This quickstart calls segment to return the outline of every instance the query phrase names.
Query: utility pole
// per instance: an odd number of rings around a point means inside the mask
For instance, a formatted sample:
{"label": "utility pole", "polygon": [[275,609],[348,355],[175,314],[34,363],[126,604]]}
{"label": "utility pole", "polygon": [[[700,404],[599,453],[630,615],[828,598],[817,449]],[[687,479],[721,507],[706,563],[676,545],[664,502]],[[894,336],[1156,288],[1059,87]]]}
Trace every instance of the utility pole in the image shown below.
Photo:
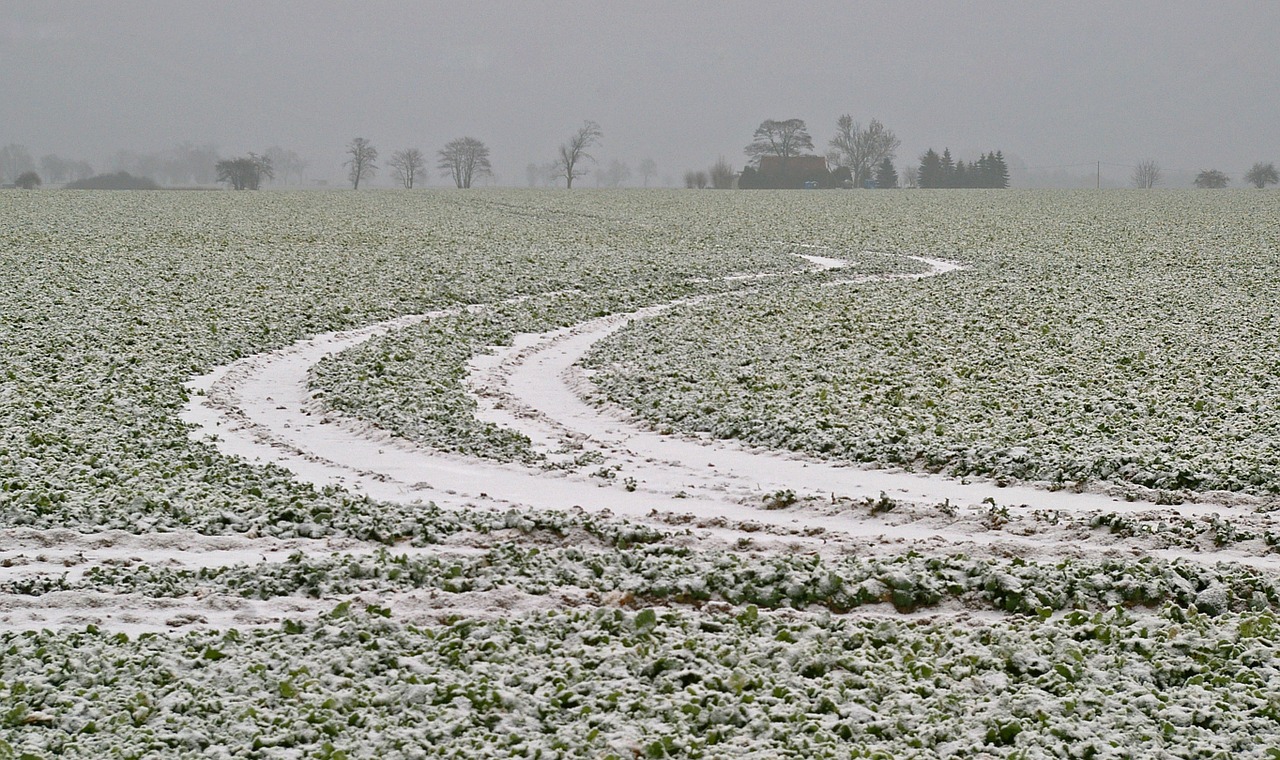
{"label": "utility pole", "polygon": [[1100,160],[1096,164],[1096,168],[1095,189],[1100,189]]}

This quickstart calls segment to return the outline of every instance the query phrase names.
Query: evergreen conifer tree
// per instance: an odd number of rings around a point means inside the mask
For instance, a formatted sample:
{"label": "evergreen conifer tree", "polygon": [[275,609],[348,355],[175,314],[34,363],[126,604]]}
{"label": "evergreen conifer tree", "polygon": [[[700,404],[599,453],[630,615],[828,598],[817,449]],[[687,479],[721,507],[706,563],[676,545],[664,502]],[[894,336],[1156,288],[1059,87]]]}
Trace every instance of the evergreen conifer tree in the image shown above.
{"label": "evergreen conifer tree", "polygon": [[954,183],[955,167],[953,159],[948,148],[945,148],[940,160],[942,176],[942,184],[938,187],[953,187]]}
{"label": "evergreen conifer tree", "polygon": [[992,178],[991,159],[989,155],[984,152],[973,166],[974,171],[973,186],[981,188],[989,188],[993,186]]}
{"label": "evergreen conifer tree", "polygon": [[891,159],[886,157],[876,168],[875,179],[877,188],[885,189],[898,187],[899,178],[895,168]]}
{"label": "evergreen conifer tree", "polygon": [[921,188],[939,188],[944,186],[945,177],[939,155],[931,147],[921,158],[921,162],[918,171],[918,183]]}
{"label": "evergreen conifer tree", "polygon": [[992,158],[992,174],[993,178],[991,186],[998,189],[1007,189],[1009,186],[1009,172],[1001,151],[997,150]]}

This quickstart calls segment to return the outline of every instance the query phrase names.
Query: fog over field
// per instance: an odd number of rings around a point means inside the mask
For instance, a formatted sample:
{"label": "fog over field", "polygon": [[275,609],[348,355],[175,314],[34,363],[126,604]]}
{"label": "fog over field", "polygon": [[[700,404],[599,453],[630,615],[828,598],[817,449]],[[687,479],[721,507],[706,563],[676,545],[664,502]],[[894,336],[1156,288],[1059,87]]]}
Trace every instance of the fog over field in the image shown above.
{"label": "fog over field", "polygon": [[[344,147],[357,135],[373,141],[385,158],[400,148],[418,147],[434,166],[436,151],[454,137],[476,136],[491,147],[495,185],[525,185],[528,165],[552,162],[558,145],[587,119],[599,123],[604,137],[592,152],[601,167],[616,159],[634,168],[647,157],[658,164],[652,184],[678,184],[686,169],[707,167],[721,155],[740,168],[754,128],[764,119],[805,119],[821,153],[842,114],[881,121],[900,136],[899,164],[912,164],[929,147],[968,159],[999,148],[1010,160],[1014,186],[1088,183],[1127,184],[1133,164],[1153,158],[1165,169],[1164,187],[1187,186],[1197,170],[1221,169],[1236,183],[1252,162],[1279,160],[1277,85],[1280,5],[1272,2],[1131,2],[1015,3],[686,2],[604,3],[557,0],[536,3],[340,2],[333,0],[198,3],[7,0],[0,9],[0,145],[23,144],[35,158],[52,153],[109,171],[118,152],[155,153],[182,143],[216,146],[223,157],[280,146],[308,161],[304,183],[344,184]],[[393,184],[385,170],[372,186]]]}

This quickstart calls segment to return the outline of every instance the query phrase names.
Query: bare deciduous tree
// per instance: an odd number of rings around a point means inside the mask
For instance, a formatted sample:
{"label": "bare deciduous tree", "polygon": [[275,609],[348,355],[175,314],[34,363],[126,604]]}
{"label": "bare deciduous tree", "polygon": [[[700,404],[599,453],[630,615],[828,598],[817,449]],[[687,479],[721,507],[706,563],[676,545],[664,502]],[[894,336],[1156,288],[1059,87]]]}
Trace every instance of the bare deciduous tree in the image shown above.
{"label": "bare deciduous tree", "polygon": [[1270,184],[1276,184],[1280,183],[1280,174],[1274,164],[1269,162],[1265,164],[1257,161],[1244,176],[1245,180],[1254,185],[1255,188],[1261,189]]}
{"label": "bare deciduous tree", "polygon": [[598,173],[598,176],[603,186],[616,188],[622,186],[631,178],[632,174],[630,167],[624,162],[618,159],[612,159],[604,171]]}
{"label": "bare deciduous tree", "polygon": [[778,156],[783,169],[790,158],[801,155],[804,150],[812,151],[814,147],[805,122],[800,119],[791,119],[783,121],[764,120],[755,131],[753,140],[744,150],[754,164],[758,164],[761,157],[769,155]]}
{"label": "bare deciduous tree", "polygon": [[462,189],[471,188],[474,178],[492,173],[489,157],[489,148],[481,141],[475,138],[464,137],[452,140],[438,153],[439,157],[438,166],[443,176],[452,178],[457,188]]}
{"label": "bare deciduous tree", "polygon": [[60,184],[66,181],[69,174],[70,166],[70,162],[54,154],[48,154],[40,158],[40,170],[44,177],[51,183]]}
{"label": "bare deciduous tree", "polygon": [[92,168],[87,162],[63,158],[54,154],[47,154],[40,159],[40,171],[44,179],[51,183],[58,184],[63,184],[70,181],[86,179],[94,174]]}
{"label": "bare deciduous tree", "polygon": [[734,182],[734,168],[722,155],[713,166],[709,169],[709,181],[712,188],[717,189],[732,189]]}
{"label": "bare deciduous tree", "polygon": [[304,180],[304,172],[308,163],[292,150],[286,150],[278,146],[273,146],[266,151],[266,156],[270,159],[279,179],[285,184],[302,184]]}
{"label": "bare deciduous tree", "polygon": [[393,153],[387,164],[392,168],[395,178],[407,189],[412,189],[418,176],[425,170],[425,157],[419,149],[413,148],[406,148]]}
{"label": "bare deciduous tree", "polygon": [[900,182],[902,187],[907,188],[914,189],[919,187],[919,177],[917,171],[913,171],[908,167],[900,174]]}
{"label": "bare deciduous tree", "polygon": [[94,170],[91,164],[83,160],[77,160],[72,163],[69,172],[69,178],[74,181],[87,180],[94,175]]}
{"label": "bare deciduous tree", "polygon": [[347,151],[349,158],[343,164],[349,168],[348,176],[353,185],[353,189],[358,189],[360,180],[376,176],[378,151],[369,140],[362,137],[356,137],[349,143]]}
{"label": "bare deciduous tree", "polygon": [[553,163],[539,164],[530,162],[526,167],[526,176],[529,187],[550,187],[554,185],[558,177],[557,169]]}
{"label": "bare deciduous tree", "polygon": [[692,170],[685,173],[684,177],[685,187],[689,189],[705,189],[708,185],[710,181],[708,173],[704,170]]}
{"label": "bare deciduous tree", "polygon": [[12,143],[0,148],[0,182],[6,182],[13,183],[19,175],[35,169],[35,163],[27,149],[22,145]]}
{"label": "bare deciduous tree", "polygon": [[851,170],[854,187],[863,187],[871,177],[873,169],[887,158],[892,160],[901,141],[877,119],[872,119],[865,128],[853,121],[851,115],[845,114],[838,119],[836,136],[829,143],[831,150],[827,157],[838,166],[847,167]]}
{"label": "bare deciduous tree", "polygon": [[[199,145],[185,140],[159,155],[159,173],[169,185],[182,185],[186,184],[205,185],[220,181],[217,177],[216,165],[219,160],[217,147],[212,142]],[[273,160],[273,169],[278,169],[270,150],[265,154]]]}
{"label": "bare deciduous tree", "polygon": [[111,163],[116,172],[124,172],[143,177],[154,178],[159,175],[162,167],[162,158],[157,154],[141,154],[127,150],[119,150],[112,156]]}
{"label": "bare deciduous tree", "polygon": [[1148,159],[1135,166],[1132,176],[1132,181],[1135,187],[1145,189],[1150,189],[1160,182],[1161,176],[1161,169],[1156,161]]}
{"label": "bare deciduous tree", "polygon": [[542,184],[545,187],[554,187],[560,178],[560,174],[557,162],[553,161],[540,166]]}
{"label": "bare deciduous tree", "polygon": [[588,172],[580,164],[585,160],[594,161],[593,157],[587,152],[588,148],[598,144],[604,134],[598,124],[593,121],[587,120],[583,124],[566,143],[561,145],[559,149],[559,155],[555,163],[557,175],[565,178],[567,188],[571,188],[575,178],[583,176]]}
{"label": "bare deciduous tree", "polygon": [[644,187],[648,187],[650,179],[657,175],[657,163],[651,158],[645,158],[639,164],[637,170],[642,178]]}

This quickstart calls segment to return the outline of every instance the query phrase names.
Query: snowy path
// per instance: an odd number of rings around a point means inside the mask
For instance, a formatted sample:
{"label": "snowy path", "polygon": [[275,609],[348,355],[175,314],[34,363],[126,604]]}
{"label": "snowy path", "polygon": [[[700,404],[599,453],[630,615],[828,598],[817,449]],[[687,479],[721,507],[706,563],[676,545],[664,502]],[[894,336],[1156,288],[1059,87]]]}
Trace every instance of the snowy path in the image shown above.
{"label": "snowy path", "polygon": [[[1259,540],[1220,546],[1209,540],[1175,542],[1161,533],[1161,525],[1199,525],[1219,514],[1251,530],[1274,529],[1272,517],[1247,504],[1187,503],[1176,507],[1124,501],[1099,493],[1073,493],[835,464],[718,441],[657,434],[621,409],[590,404],[591,380],[575,363],[597,342],[632,322],[674,307],[668,303],[542,334],[516,336],[513,345],[473,359],[467,383],[479,402],[481,418],[521,431],[548,453],[568,448],[597,452],[603,461],[586,472],[540,470],[441,453],[390,435],[360,420],[325,410],[307,389],[310,368],[325,357],[386,333],[460,310],[402,317],[355,330],[325,334],[224,366],[189,383],[192,397],[182,417],[226,454],[276,464],[317,486],[336,485],[377,500],[460,509],[579,509],[692,532],[686,539],[711,548],[866,555],[915,551],[1049,558],[1088,556],[1185,558],[1204,563],[1227,561],[1280,570],[1280,558]],[[185,569],[285,561],[296,552],[312,557],[370,553],[385,547],[348,539],[279,539],[205,536],[187,532],[137,536],[115,532],[94,534],[0,530],[0,580],[83,575],[88,568],[149,566]],[[172,599],[83,591],[28,596],[0,594],[0,630],[92,623],[128,630],[266,625],[331,608],[337,600],[276,599],[259,602],[217,595]],[[377,600],[420,618],[453,613],[488,616],[516,610],[601,603],[573,588],[535,597],[502,588],[481,594],[396,593]],[[1091,516],[1112,512],[1148,521],[1155,529],[1130,536],[1090,526]],[[467,554],[483,549],[464,537],[460,543],[417,549],[395,546],[394,553]],[[953,262],[921,258],[931,269],[923,274],[856,278],[844,282],[939,276],[958,268]],[[764,509],[766,495],[794,491],[796,503],[783,509]],[[805,255],[820,269],[844,266],[840,259]],[[890,511],[871,510],[882,494],[896,502]]]}
{"label": "snowy path", "polygon": [[[788,488],[802,495],[833,495],[856,499],[876,498],[883,493],[894,499],[929,504],[948,502],[958,506],[975,506],[990,498],[1000,505],[1027,505],[1041,510],[1074,513],[1106,512],[1129,513],[1150,512],[1154,505],[1098,492],[1052,491],[1027,485],[1000,486],[985,478],[965,479],[843,464],[747,447],[731,441],[659,434],[621,408],[589,402],[596,395],[589,373],[576,365],[594,345],[632,322],[667,311],[671,305],[659,305],[628,314],[611,315],[565,329],[517,337],[513,345],[473,358],[467,383],[480,405],[479,418],[522,432],[549,454],[570,446],[598,452],[619,477],[633,476],[639,484],[663,493],[733,493],[745,499]],[[1171,513],[1193,518],[1220,513],[1242,518],[1257,514],[1249,499],[1235,498],[1235,505],[1205,501],[1162,507]],[[880,279],[916,279],[955,271],[954,263],[933,259],[919,259],[934,268],[927,274]]]}
{"label": "snowy path", "polygon": [[[1011,523],[1032,512],[1085,515],[1104,512],[1157,514],[1195,520],[1217,512],[1241,519],[1263,519],[1249,506],[1201,503],[1164,507],[1092,493],[1054,492],[1023,486],[1002,488],[993,483],[839,465],[729,444],[655,434],[617,410],[596,408],[581,398],[589,381],[573,365],[592,345],[628,323],[670,309],[670,304],[600,319],[544,334],[517,336],[513,346],[474,359],[469,384],[481,402],[481,417],[520,430],[549,451],[575,445],[600,452],[614,476],[544,471],[437,452],[392,436],[359,420],[323,410],[307,389],[308,369],[324,357],[433,315],[400,318],[354,331],[322,335],[273,352],[244,359],[191,382],[195,395],[185,414],[227,454],[273,462],[318,485],[339,485],[375,499],[412,503],[431,501],[448,508],[522,507],[603,512],[640,521],[720,526],[725,531],[746,523],[748,534],[763,530],[795,536],[822,534],[827,542],[904,541],[969,546],[1006,545],[1028,554],[1077,554],[1092,547],[1080,545],[1079,520],[1069,522],[1071,534],[1034,525],[997,530],[974,529],[991,504],[1010,507]],[[764,496],[784,489],[794,491],[801,503],[783,511],[762,509]],[[858,505],[883,493],[905,507],[877,517]],[[926,274],[887,276],[879,279],[919,279],[956,270],[954,262],[919,258],[931,268]],[[820,268],[842,265],[837,258],[804,256]],[[1125,549],[1161,549],[1159,542],[1140,541]],[[957,508],[954,516],[931,508],[941,503]],[[1118,546],[1105,544],[1096,549],[1113,552]]]}

